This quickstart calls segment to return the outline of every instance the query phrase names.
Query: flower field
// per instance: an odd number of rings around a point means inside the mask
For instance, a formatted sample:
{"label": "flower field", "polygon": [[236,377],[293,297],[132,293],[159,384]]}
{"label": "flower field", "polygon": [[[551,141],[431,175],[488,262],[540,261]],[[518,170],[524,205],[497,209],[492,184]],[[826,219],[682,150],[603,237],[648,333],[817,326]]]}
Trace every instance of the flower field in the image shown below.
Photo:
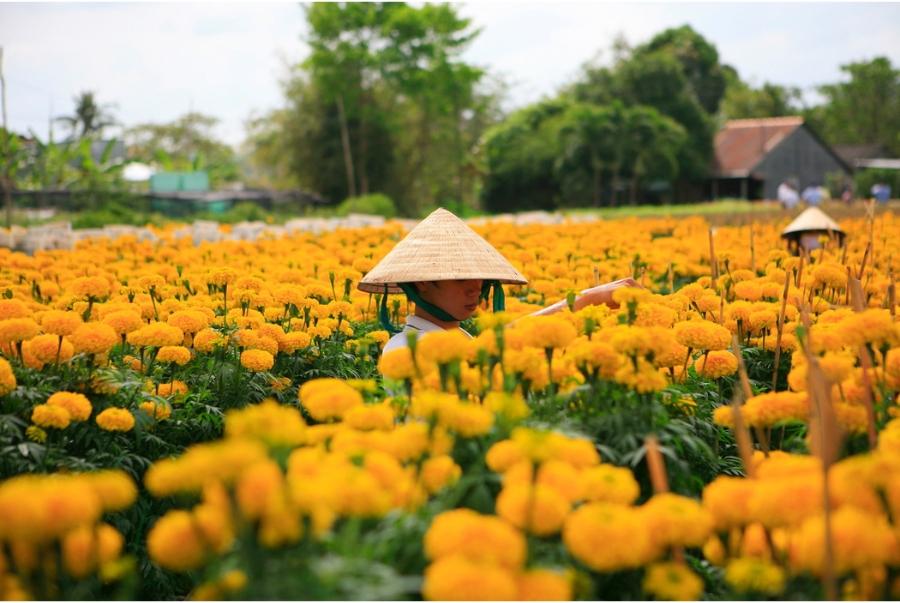
{"label": "flower field", "polygon": [[[0,254],[0,599],[392,599],[466,600],[675,599],[890,599],[900,597],[900,417],[900,326],[895,315],[894,275],[900,268],[900,220],[888,214],[842,220],[848,243],[791,256],[779,235],[786,221],[711,229],[702,217],[518,226],[501,222],[475,228],[530,280],[527,286],[506,286],[507,312],[481,311],[464,326],[476,337],[437,332],[380,358],[388,334],[377,322],[378,297],[357,291],[357,282],[405,234],[400,225],[195,246],[162,230],[156,243],[131,238],[84,240],[75,250]],[[538,318],[524,315],[583,289],[629,275],[644,285],[615,292],[619,307],[594,306]],[[404,298],[394,295],[388,303],[395,324],[409,311]]]}

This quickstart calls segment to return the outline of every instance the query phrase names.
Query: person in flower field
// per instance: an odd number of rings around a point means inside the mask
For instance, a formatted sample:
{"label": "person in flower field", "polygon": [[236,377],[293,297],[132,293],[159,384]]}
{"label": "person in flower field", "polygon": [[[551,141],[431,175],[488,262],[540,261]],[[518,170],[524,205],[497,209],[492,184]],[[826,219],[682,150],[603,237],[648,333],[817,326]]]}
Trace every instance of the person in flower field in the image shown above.
{"label": "person in flower field", "polygon": [[[383,353],[408,345],[408,333],[415,332],[419,336],[429,332],[460,328],[460,323],[473,315],[482,301],[493,295],[493,311],[503,311],[505,303],[502,284],[526,284],[527,280],[491,245],[451,212],[440,207],[423,220],[370,271],[365,275],[357,287],[362,291],[383,294],[378,315],[382,325],[395,335],[384,345]],[[575,311],[590,305],[604,304],[615,307],[612,295],[615,290],[624,287],[640,286],[633,278],[625,278],[584,290],[574,301]],[[415,312],[407,318],[402,331],[390,323],[386,294],[403,292],[415,305]],[[537,315],[553,314],[567,307],[567,300],[561,300],[533,313]]]}

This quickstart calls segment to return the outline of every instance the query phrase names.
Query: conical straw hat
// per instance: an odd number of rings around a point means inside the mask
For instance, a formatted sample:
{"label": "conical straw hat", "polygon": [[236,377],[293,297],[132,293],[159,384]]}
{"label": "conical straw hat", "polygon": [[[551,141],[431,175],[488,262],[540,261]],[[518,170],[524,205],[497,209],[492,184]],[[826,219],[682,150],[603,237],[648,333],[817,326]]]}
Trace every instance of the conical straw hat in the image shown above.
{"label": "conical straw hat", "polygon": [[786,227],[782,233],[782,237],[813,231],[817,231],[838,233],[843,236],[844,232],[835,221],[819,209],[815,207],[810,207],[803,212]]}
{"label": "conical straw hat", "polygon": [[389,293],[401,293],[397,283],[467,279],[496,280],[502,283],[524,284],[528,281],[491,245],[455,215],[440,207],[422,221],[399,243],[363,278],[358,286],[360,290],[373,293],[383,293],[387,284]]}

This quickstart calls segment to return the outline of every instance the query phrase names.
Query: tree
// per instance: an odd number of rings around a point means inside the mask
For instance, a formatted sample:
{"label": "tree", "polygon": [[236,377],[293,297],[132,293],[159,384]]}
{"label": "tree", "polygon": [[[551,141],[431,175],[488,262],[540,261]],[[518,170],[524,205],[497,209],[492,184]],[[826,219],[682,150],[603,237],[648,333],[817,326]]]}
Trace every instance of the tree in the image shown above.
{"label": "tree", "polygon": [[154,163],[166,170],[187,171],[206,170],[212,185],[238,180],[240,175],[234,149],[214,137],[213,130],[219,119],[196,112],[190,112],[169,123],[159,124],[146,123],[130,128],[126,133],[130,156],[146,163]]}
{"label": "tree", "polygon": [[820,86],[819,91],[826,99],[825,103],[817,108],[824,137],[833,144],[866,144],[877,143],[894,156],[900,156],[900,85],[900,71],[894,68],[887,57],[877,57],[871,60],[843,65],[840,70],[849,75],[849,81]]}
{"label": "tree", "polygon": [[107,104],[101,105],[97,103],[94,92],[86,91],[74,97],[75,109],[73,115],[55,118],[69,129],[70,139],[77,140],[87,137],[101,139],[105,129],[119,124],[111,114],[111,105]]}
{"label": "tree", "polygon": [[720,106],[720,116],[722,120],[775,117],[800,114],[803,110],[801,90],[797,87],[783,86],[764,81],[761,87],[755,88],[740,80],[735,72],[734,80],[729,82],[724,97]]}

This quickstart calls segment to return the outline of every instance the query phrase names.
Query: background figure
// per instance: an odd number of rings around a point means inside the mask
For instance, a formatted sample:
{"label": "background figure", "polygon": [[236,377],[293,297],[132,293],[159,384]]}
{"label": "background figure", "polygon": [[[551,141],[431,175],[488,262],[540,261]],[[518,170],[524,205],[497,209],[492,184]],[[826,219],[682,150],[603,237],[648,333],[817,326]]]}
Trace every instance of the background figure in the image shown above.
{"label": "background figure", "polygon": [[785,209],[793,209],[799,202],[799,197],[796,188],[788,181],[784,181],[779,186],[777,190],[777,195],[779,201]]}
{"label": "background figure", "polygon": [[808,185],[803,191],[801,195],[802,200],[810,206],[817,206],[821,204],[822,200],[822,191],[818,185]]}
{"label": "background figure", "polygon": [[887,202],[890,197],[891,193],[891,189],[890,185],[883,183],[877,183],[872,186],[871,191],[872,196],[880,203]]}
{"label": "background figure", "polygon": [[846,204],[851,204],[853,200],[853,192],[851,184],[845,184],[842,190],[841,195],[841,200]]}

